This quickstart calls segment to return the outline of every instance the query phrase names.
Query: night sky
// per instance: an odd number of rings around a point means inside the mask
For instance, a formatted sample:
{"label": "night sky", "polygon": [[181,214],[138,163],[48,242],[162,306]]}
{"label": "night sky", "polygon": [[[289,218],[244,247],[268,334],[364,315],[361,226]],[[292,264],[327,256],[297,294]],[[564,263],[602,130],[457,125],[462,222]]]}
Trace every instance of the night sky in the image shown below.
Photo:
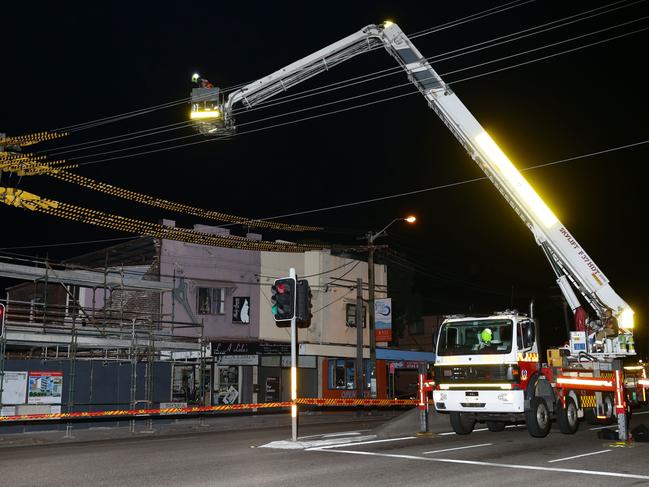
{"label": "night sky", "polygon": [[[3,7],[0,131],[13,135],[60,128],[187,98],[195,71],[225,89],[266,75],[372,23],[393,19],[408,35],[506,3],[502,1],[424,2],[218,2],[189,3],[183,2],[36,2],[4,2]],[[86,176],[148,194],[247,217],[271,217],[465,181],[483,175],[419,94],[245,135],[247,131],[415,91],[412,85],[299,113],[291,112],[406,83],[404,73],[265,109],[240,114],[238,124],[250,123],[236,137],[138,156],[128,154],[202,140],[190,127],[66,154],[68,161],[82,163],[124,155],[128,157],[86,165],[74,170]],[[351,245],[368,230],[379,230],[394,218],[414,212],[420,221],[414,226],[394,225],[382,240],[396,253],[395,276],[407,266],[414,272],[407,293],[418,296],[424,313],[483,312],[513,307],[523,310],[534,296],[544,317],[545,332],[561,340],[564,324],[554,275],[531,234],[490,183],[483,181],[393,199],[287,218],[282,221],[323,226],[325,230],[306,238]],[[646,62],[647,30],[587,48],[452,85],[453,89],[520,169],[648,140]],[[645,241],[648,144],[525,172],[527,178],[612,282],[613,288],[636,310],[637,337],[645,356],[649,354]],[[509,43],[432,64],[448,83],[649,27],[647,2],[559,2],[536,0],[498,14],[413,39],[423,56],[434,56],[608,5],[617,10]],[[43,246],[10,250],[29,255],[62,259],[100,248],[108,243],[47,247],[52,244],[127,236],[2,205],[0,211],[4,227],[2,248]],[[145,220],[174,219],[182,226],[211,222],[130,203],[41,176],[19,179],[3,174],[2,183],[57,200]],[[33,147],[51,155],[66,146],[185,121],[190,105],[180,105],[74,133],[62,140]],[[312,89],[395,66],[395,61],[382,49],[354,59],[295,88],[293,92]],[[615,26],[619,27],[487,65],[482,63]],[[266,238],[301,239],[304,235],[264,233]],[[185,136],[194,137],[141,148],[135,146]],[[113,154],[95,154],[129,148]]]}

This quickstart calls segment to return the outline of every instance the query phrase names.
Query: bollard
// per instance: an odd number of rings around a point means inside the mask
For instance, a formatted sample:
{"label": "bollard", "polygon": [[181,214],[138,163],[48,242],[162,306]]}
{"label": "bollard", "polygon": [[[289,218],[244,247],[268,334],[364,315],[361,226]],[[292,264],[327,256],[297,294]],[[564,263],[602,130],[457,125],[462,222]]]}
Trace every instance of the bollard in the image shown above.
{"label": "bollard", "polygon": [[419,435],[429,435],[428,408],[428,394],[425,387],[426,369],[426,364],[419,364],[419,402],[418,406],[420,419],[420,428]]}

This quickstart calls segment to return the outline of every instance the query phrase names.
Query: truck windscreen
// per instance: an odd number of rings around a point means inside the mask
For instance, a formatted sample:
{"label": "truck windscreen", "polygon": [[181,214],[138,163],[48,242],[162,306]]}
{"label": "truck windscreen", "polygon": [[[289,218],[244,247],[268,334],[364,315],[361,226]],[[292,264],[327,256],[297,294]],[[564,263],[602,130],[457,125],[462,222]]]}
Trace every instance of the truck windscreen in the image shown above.
{"label": "truck windscreen", "polygon": [[506,354],[510,352],[512,347],[513,327],[511,320],[470,320],[464,321],[446,322],[441,328],[437,353],[440,356],[487,354]]}

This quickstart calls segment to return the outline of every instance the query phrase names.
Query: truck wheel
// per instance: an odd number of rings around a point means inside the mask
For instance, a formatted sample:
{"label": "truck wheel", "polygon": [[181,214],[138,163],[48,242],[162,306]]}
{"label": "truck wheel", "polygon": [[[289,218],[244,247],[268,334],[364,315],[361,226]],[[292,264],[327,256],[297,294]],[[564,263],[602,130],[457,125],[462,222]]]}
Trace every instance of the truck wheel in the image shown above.
{"label": "truck wheel", "polygon": [[501,421],[486,421],[486,425],[489,431],[492,432],[500,432],[504,430],[506,425],[505,422]]}
{"label": "truck wheel", "polygon": [[565,408],[562,406],[561,401],[557,401],[557,421],[560,431],[565,434],[573,434],[578,430],[579,426],[578,409],[573,399],[569,397],[565,401]]}
{"label": "truck wheel", "polygon": [[465,435],[469,434],[474,430],[475,420],[470,418],[465,414],[457,412],[450,412],[450,419],[451,425],[455,433],[459,435]]}
{"label": "truck wheel", "polygon": [[530,401],[530,409],[525,413],[526,417],[526,424],[529,434],[534,437],[545,437],[549,433],[551,425],[550,413],[546,401],[540,397],[533,397]]}

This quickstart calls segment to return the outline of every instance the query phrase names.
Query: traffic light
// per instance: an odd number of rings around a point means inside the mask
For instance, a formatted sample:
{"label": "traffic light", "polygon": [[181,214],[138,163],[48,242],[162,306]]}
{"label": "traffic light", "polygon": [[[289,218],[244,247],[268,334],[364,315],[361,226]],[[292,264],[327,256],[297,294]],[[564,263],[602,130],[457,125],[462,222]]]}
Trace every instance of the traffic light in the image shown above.
{"label": "traffic light", "polygon": [[295,278],[287,277],[285,278],[276,279],[271,287],[271,311],[278,327],[290,327],[290,321],[295,317],[296,289],[296,282]]}
{"label": "traffic light", "polygon": [[308,328],[311,324],[312,314],[311,310],[312,306],[312,293],[308,282],[305,278],[297,281],[296,312],[296,320],[298,328]]}
{"label": "traffic light", "polygon": [[2,333],[4,329],[5,319],[5,304],[1,303],[0,304],[0,334]]}

